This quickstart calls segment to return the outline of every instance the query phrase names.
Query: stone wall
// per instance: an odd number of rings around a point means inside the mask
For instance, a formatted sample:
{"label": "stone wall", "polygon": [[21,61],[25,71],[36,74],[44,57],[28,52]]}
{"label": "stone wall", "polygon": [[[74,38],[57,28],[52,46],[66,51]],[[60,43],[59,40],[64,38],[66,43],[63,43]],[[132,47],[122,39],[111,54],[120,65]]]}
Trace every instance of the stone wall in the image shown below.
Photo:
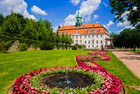
{"label": "stone wall", "polygon": [[8,50],[9,51],[18,51],[18,47],[17,47],[19,43],[19,41],[17,39],[13,44]]}

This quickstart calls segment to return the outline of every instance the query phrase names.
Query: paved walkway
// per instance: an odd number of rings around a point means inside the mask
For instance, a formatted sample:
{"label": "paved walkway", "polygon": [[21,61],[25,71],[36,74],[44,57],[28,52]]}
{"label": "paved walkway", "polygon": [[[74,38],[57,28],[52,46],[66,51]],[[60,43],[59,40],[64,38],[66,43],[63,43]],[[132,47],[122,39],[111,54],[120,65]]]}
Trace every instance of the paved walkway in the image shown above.
{"label": "paved walkway", "polygon": [[135,75],[139,78],[140,78],[140,55],[138,54],[133,53],[126,51],[112,51],[112,53],[122,61]]}

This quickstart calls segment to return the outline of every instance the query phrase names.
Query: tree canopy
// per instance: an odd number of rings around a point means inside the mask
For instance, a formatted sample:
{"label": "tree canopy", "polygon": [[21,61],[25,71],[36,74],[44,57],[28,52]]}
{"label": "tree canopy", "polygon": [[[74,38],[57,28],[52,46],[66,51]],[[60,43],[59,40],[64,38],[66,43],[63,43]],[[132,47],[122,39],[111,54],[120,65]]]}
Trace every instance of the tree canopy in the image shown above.
{"label": "tree canopy", "polygon": [[71,44],[72,42],[71,43],[71,38],[66,35],[62,35],[62,36],[57,33],[54,33],[52,27],[52,23],[47,20],[48,19],[44,20],[43,21],[40,17],[39,21],[31,20],[33,19],[24,18],[24,16],[18,13],[11,12],[11,14],[6,16],[5,18],[1,13],[0,16],[0,39],[4,41],[19,40],[21,39],[23,42],[29,42],[29,44],[30,44],[29,40],[38,41],[45,41],[47,43],[52,43],[67,44]]}
{"label": "tree canopy", "polygon": [[130,46],[132,48],[134,45],[138,47],[140,47],[140,31],[139,33],[140,28],[140,24],[138,25],[136,25],[134,29],[129,29],[131,28],[124,29],[124,30],[119,33],[121,34],[117,34],[113,33],[111,35],[113,38],[113,42],[115,47],[123,47],[121,46],[129,48]]}
{"label": "tree canopy", "polygon": [[131,22],[129,23],[134,26],[140,22],[140,1],[138,0],[109,0],[110,5],[112,8],[111,13],[116,15],[116,18],[113,20],[116,21],[117,19],[122,22],[125,20],[122,18],[122,14],[127,12],[129,13],[125,16],[127,16],[127,20]]}

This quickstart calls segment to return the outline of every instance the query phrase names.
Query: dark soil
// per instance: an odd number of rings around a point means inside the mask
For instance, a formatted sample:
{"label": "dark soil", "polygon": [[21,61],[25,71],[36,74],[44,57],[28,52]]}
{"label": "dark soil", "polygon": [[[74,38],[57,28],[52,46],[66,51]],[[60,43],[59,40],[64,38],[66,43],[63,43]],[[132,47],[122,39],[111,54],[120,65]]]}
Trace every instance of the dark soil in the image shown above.
{"label": "dark soil", "polygon": [[[63,89],[67,87],[68,88],[80,88],[90,86],[93,84],[94,84],[94,79],[87,76],[83,74],[73,73],[75,72],[72,72],[68,73],[68,77],[67,75],[68,80],[69,80],[73,83],[65,85],[60,85],[62,84],[58,83],[62,81],[66,78],[66,73],[60,73],[48,75],[44,77],[43,77],[40,79],[41,87],[47,87],[48,88],[49,86],[50,89],[57,88],[62,88]],[[64,79],[62,79],[63,77]]]}

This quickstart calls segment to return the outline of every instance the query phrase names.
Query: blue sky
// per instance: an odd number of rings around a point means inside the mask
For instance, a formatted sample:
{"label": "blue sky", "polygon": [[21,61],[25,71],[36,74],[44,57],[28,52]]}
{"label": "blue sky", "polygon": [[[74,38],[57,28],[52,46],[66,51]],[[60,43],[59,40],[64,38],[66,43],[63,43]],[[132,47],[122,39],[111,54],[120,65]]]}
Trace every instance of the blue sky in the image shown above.
{"label": "blue sky", "polygon": [[116,21],[115,23],[113,22],[115,15],[111,14],[110,9],[111,11],[111,8],[108,0],[0,0],[0,13],[1,13],[5,16],[10,14],[11,10],[11,9],[15,12],[17,12],[23,14],[25,18],[26,17],[31,18],[37,20],[40,18],[44,19],[48,19],[52,24],[52,26],[54,29],[55,32],[58,26],[63,24],[66,25],[74,25],[75,23],[75,17],[78,11],[80,12],[83,18],[83,22],[84,24],[91,23],[96,23],[97,20],[99,24],[104,25],[112,34],[112,32],[117,33],[123,29],[126,28],[134,28],[128,24],[130,23],[126,18],[126,14],[130,12],[125,12],[122,16],[122,17],[127,20],[123,23]]}

